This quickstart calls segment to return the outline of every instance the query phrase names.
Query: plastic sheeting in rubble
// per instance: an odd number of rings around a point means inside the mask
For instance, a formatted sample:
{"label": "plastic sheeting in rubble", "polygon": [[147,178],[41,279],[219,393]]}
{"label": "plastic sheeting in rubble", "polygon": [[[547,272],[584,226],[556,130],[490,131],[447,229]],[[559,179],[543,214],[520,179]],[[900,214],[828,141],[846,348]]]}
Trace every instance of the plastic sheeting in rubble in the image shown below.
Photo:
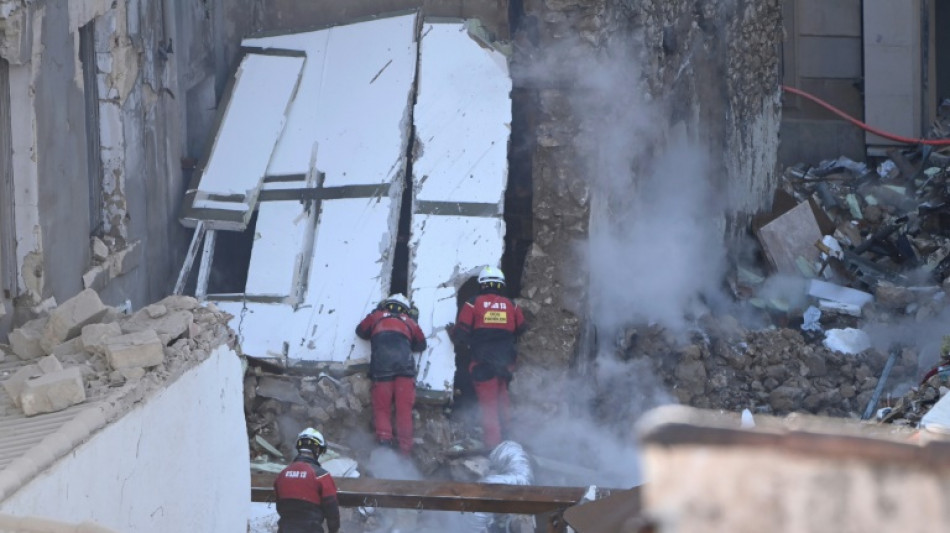
{"label": "plastic sheeting in rubble", "polygon": [[[430,346],[419,362],[418,386],[421,394],[444,399],[452,396],[455,367],[454,349],[443,327],[455,319],[457,290],[479,267],[499,264],[504,245],[503,199],[507,181],[507,150],[511,116],[511,84],[506,57],[476,34],[465,21],[419,22],[417,14],[410,14],[308,32],[250,38],[243,42],[245,54],[207,160],[187,194],[181,222],[194,226],[201,222],[205,229],[253,231],[251,255],[244,290],[233,294],[209,294],[206,298],[234,316],[231,326],[237,331],[245,354],[263,358],[276,358],[287,364],[338,364],[352,368],[368,363],[370,344],[355,337],[355,324],[390,292],[400,217],[410,216],[412,239],[407,263],[409,295],[420,309],[420,322]],[[202,254],[202,271],[211,272],[209,286],[216,285],[215,253]],[[403,214],[401,206],[407,178],[413,181],[412,210]],[[256,223],[249,215],[256,208]]]}

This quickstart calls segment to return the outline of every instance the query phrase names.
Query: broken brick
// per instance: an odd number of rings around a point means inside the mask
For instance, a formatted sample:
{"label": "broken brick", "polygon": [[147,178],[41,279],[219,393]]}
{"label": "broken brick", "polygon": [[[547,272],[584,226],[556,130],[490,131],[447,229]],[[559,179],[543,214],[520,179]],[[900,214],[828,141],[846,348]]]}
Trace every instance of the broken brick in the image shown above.
{"label": "broken brick", "polygon": [[70,368],[27,380],[24,384],[20,397],[20,405],[26,416],[59,411],[76,404],[81,403],[86,399],[85,390],[81,373],[78,367],[70,367]]}
{"label": "broken brick", "polygon": [[21,327],[14,330],[8,336],[11,347],[14,353],[21,359],[26,360],[35,359],[41,357],[47,353],[41,346],[41,341],[48,319],[45,317],[29,321]]}
{"label": "broken brick", "polygon": [[112,338],[104,345],[104,351],[111,367],[116,370],[133,367],[149,367],[161,364],[164,360],[164,350],[163,343],[154,330],[147,330],[139,332],[131,333]]}
{"label": "broken brick", "polygon": [[63,370],[63,365],[56,356],[50,355],[40,358],[36,363],[44,374],[51,374]]}
{"label": "broken brick", "polygon": [[84,347],[81,337],[76,337],[54,347],[50,354],[55,356],[61,360],[67,356],[83,353]]}
{"label": "broken brick", "polygon": [[42,376],[43,372],[37,364],[29,364],[20,368],[11,376],[2,382],[3,387],[16,406],[20,407],[20,395],[25,382],[31,378]]}
{"label": "broken brick", "polygon": [[120,326],[115,323],[109,323],[107,324],[90,324],[84,327],[79,338],[81,339],[82,349],[91,354],[100,354],[104,353],[104,345],[112,338],[121,336],[123,333]]}
{"label": "broken brick", "polygon": [[78,294],[50,312],[49,320],[40,343],[48,353],[57,345],[80,334],[83,326],[97,321],[107,312],[107,307],[103,305],[97,293],[91,289],[85,289]]}
{"label": "broken brick", "polygon": [[177,339],[190,331],[190,326],[194,321],[194,315],[188,311],[175,311],[153,319],[146,308],[137,312],[127,321],[122,324],[122,332],[131,333],[149,330],[153,330],[166,345]]}

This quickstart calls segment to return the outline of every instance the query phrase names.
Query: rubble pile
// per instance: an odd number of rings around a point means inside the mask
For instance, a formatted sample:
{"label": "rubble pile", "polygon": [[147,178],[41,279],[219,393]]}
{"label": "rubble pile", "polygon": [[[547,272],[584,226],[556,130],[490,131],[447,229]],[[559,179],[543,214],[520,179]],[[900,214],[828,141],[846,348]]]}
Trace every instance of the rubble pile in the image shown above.
{"label": "rubble pile", "polygon": [[[266,369],[252,359],[244,381],[245,406],[252,459],[255,468],[266,471],[272,469],[274,464],[287,463],[294,457],[296,437],[302,427],[313,426],[320,428],[329,442],[330,450],[360,463],[362,469],[377,446],[373,432],[370,393],[372,383],[365,373],[357,373],[336,377],[321,371],[318,375],[296,375]],[[455,421],[446,416],[443,407],[417,402],[413,411],[415,443],[412,456],[413,464],[424,475],[444,478],[474,480],[482,472],[477,468],[466,468],[465,457],[453,452],[473,447],[473,426]]]}
{"label": "rubble pile", "polygon": [[26,323],[9,334],[9,346],[2,349],[22,362],[1,373],[2,385],[14,404],[28,416],[57,411],[104,395],[109,389],[144,379],[162,380],[177,374],[189,363],[207,357],[216,346],[233,342],[233,332],[226,326],[230,315],[217,311],[213,306],[203,307],[191,296],[171,296],[129,315],[119,309],[104,305],[95,290],[87,289],[43,315]]}
{"label": "rubble pile", "polygon": [[[654,373],[683,404],[704,408],[722,409],[737,412],[747,409],[755,413],[782,415],[794,412],[806,412],[824,416],[855,417],[863,413],[874,392],[889,355],[870,349],[854,355],[831,351],[817,342],[810,342],[798,331],[787,328],[747,331],[740,327],[735,319],[728,317],[708,320],[706,333],[694,335],[694,342],[680,348],[678,341],[656,328],[629,331],[625,356],[628,360],[642,359],[650,362]],[[889,383],[905,383],[917,374],[917,353],[909,348],[902,351],[889,373]]]}
{"label": "rubble pile", "polygon": [[[950,294],[950,148],[924,147],[911,150],[892,150],[887,157],[868,165],[841,158],[813,166],[799,165],[786,169],[770,213],[752,223],[758,241],[757,258],[736,264],[728,282],[733,296],[741,305],[733,313],[759,329],[747,331],[734,316],[709,314],[698,320],[686,343],[655,327],[630,328],[623,336],[618,349],[622,360],[645,361],[680,402],[697,407],[782,414],[804,412],[830,416],[867,418],[872,409],[878,420],[904,425],[914,425],[950,388],[950,366],[920,383],[938,359],[947,364],[950,348],[937,354],[929,337],[950,333],[948,302]],[[933,136],[950,134],[950,105],[946,104]],[[936,330],[925,340],[906,333],[880,335],[880,330]]]}

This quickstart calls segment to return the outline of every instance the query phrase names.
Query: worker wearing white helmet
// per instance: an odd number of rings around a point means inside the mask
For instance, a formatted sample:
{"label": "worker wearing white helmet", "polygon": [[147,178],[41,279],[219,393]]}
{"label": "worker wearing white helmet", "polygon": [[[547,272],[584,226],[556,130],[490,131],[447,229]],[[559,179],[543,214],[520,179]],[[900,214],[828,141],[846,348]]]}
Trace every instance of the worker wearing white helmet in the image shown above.
{"label": "worker wearing white helmet", "polygon": [[412,353],[425,350],[427,346],[425,336],[414,318],[418,313],[407,297],[398,293],[390,296],[364,318],[356,328],[356,335],[371,342],[370,378],[373,382],[371,393],[375,433],[379,444],[392,446],[394,437],[391,419],[391,412],[395,403],[396,436],[399,450],[405,455],[409,455],[413,445],[413,429],[412,410],[415,398],[416,363]]}
{"label": "worker wearing white helmet", "polygon": [[469,347],[472,359],[469,369],[480,408],[484,443],[490,449],[501,443],[503,430],[509,426],[509,409],[508,384],[512,378],[516,360],[515,338],[523,332],[526,326],[522,310],[511,300],[504,295],[506,283],[503,271],[488,265],[480,271],[478,278],[480,290],[478,295],[468,300],[460,309],[455,324],[450,324],[448,330],[453,342]]}
{"label": "worker wearing white helmet", "polygon": [[319,458],[327,449],[326,441],[321,433],[313,428],[306,428],[298,436],[296,443],[297,455],[289,466],[283,469],[276,479],[274,485],[277,502],[277,511],[280,517],[278,524],[278,533],[307,533],[316,532],[323,533],[323,522],[326,521],[329,533],[338,533],[340,526],[340,516],[336,485],[331,475],[319,464]]}

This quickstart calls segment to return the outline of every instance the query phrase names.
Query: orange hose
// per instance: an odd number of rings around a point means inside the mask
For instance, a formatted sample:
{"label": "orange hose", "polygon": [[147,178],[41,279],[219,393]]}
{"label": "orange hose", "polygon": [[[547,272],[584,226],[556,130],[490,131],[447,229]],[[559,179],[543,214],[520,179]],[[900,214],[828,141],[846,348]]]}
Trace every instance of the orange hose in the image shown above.
{"label": "orange hose", "polygon": [[864,130],[884,138],[897,142],[907,144],[919,144],[935,146],[950,146],[950,139],[917,139],[905,137],[889,133],[876,128],[854,118],[837,108],[813,95],[801,90],[785,85],[780,85],[784,91],[801,96],[830,111]]}

